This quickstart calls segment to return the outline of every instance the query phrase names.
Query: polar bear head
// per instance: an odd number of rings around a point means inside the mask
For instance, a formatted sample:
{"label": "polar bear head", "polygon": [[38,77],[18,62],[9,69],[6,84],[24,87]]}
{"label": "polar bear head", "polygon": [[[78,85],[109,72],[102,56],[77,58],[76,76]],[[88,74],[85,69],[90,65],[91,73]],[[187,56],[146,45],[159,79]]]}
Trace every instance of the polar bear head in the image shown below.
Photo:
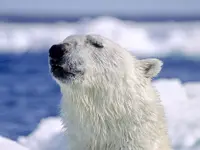
{"label": "polar bear head", "polygon": [[73,35],[68,37],[62,42],[58,44],[52,46],[49,50],[49,59],[50,69],[53,76],[56,81],[60,84],[69,85],[76,84],[80,84],[90,86],[95,84],[93,83],[99,83],[97,84],[114,82],[119,84],[121,81],[134,79],[138,80],[148,80],[154,77],[160,72],[162,64],[161,60],[155,59],[146,59],[138,60],[122,47],[108,39],[99,35]]}

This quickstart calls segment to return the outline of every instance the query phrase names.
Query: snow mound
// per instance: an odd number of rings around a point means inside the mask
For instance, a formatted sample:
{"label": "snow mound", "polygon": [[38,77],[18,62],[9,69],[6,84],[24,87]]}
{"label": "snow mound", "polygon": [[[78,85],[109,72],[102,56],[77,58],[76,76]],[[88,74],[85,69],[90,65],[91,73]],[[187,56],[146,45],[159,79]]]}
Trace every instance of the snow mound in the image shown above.
{"label": "snow mound", "polygon": [[29,150],[29,149],[21,145],[14,141],[8,139],[1,136],[0,137],[0,149],[3,150]]}

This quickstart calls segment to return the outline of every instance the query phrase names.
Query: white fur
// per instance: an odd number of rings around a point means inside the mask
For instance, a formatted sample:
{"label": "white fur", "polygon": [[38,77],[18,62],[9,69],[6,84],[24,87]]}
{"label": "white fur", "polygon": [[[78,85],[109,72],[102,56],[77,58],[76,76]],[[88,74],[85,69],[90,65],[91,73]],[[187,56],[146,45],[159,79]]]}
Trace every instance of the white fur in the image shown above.
{"label": "white fur", "polygon": [[146,77],[149,78],[155,77],[161,70],[161,68],[163,64],[160,60],[156,59],[146,59],[139,61],[141,62],[141,66],[144,68],[145,74]]}
{"label": "white fur", "polygon": [[74,50],[73,58],[80,57],[86,62],[86,72],[84,76],[84,80],[78,80],[78,79],[71,83],[64,83],[57,80],[61,88],[61,91],[63,95],[61,106],[61,114],[64,126],[67,128],[66,132],[69,142],[70,150],[170,150],[170,146],[165,121],[163,106],[161,106],[159,97],[155,90],[151,84],[151,78],[155,76],[160,72],[162,62],[156,59],[139,60],[132,56],[127,51],[111,41],[103,37],[95,35],[90,35],[99,42],[102,42],[104,49],[97,49],[89,44],[85,44],[85,40],[88,36],[76,36],[69,37],[63,41],[66,42],[75,41],[79,44],[73,49],[80,49],[78,53]]}

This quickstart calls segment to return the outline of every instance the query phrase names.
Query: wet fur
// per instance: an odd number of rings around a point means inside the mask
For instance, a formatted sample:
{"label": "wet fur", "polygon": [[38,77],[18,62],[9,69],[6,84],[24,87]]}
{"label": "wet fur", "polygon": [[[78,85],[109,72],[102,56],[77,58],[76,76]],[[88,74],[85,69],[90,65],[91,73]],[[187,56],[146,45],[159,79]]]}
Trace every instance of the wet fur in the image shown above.
{"label": "wet fur", "polygon": [[[151,84],[151,79],[161,71],[162,62],[156,59],[150,59],[138,60],[123,48],[111,41],[103,37],[97,35],[81,36],[77,35],[66,38],[63,43],[75,41],[76,45],[75,47],[72,46],[73,51],[71,54],[72,61],[76,61],[79,58],[84,61],[84,65],[80,66],[86,70],[83,78],[78,78],[69,83],[65,82],[56,79],[56,80],[60,86],[63,96],[61,104],[61,114],[64,126],[66,127],[66,135],[69,141],[70,150],[170,150],[170,146],[169,142],[164,114],[164,109],[160,102],[159,96]],[[94,46],[95,40],[101,44],[98,48]]]}

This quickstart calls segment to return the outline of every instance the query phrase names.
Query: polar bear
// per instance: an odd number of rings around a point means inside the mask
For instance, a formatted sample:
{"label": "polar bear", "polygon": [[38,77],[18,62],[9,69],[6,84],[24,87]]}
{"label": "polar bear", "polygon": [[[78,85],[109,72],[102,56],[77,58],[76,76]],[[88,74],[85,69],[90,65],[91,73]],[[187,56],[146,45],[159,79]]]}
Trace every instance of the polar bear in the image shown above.
{"label": "polar bear", "polygon": [[99,35],[88,34],[90,35],[72,35],[66,38],[63,42],[53,45],[49,50],[49,59],[50,69],[53,77],[60,87],[63,97],[61,103],[61,115],[63,123],[66,128],[66,137],[67,135],[70,150],[170,150],[170,143],[168,138],[167,127],[164,113],[164,109],[160,102],[159,96],[151,84],[151,79],[157,75],[161,71],[162,62],[157,59],[144,59],[140,60],[133,56],[126,50],[117,44],[106,38]]}

